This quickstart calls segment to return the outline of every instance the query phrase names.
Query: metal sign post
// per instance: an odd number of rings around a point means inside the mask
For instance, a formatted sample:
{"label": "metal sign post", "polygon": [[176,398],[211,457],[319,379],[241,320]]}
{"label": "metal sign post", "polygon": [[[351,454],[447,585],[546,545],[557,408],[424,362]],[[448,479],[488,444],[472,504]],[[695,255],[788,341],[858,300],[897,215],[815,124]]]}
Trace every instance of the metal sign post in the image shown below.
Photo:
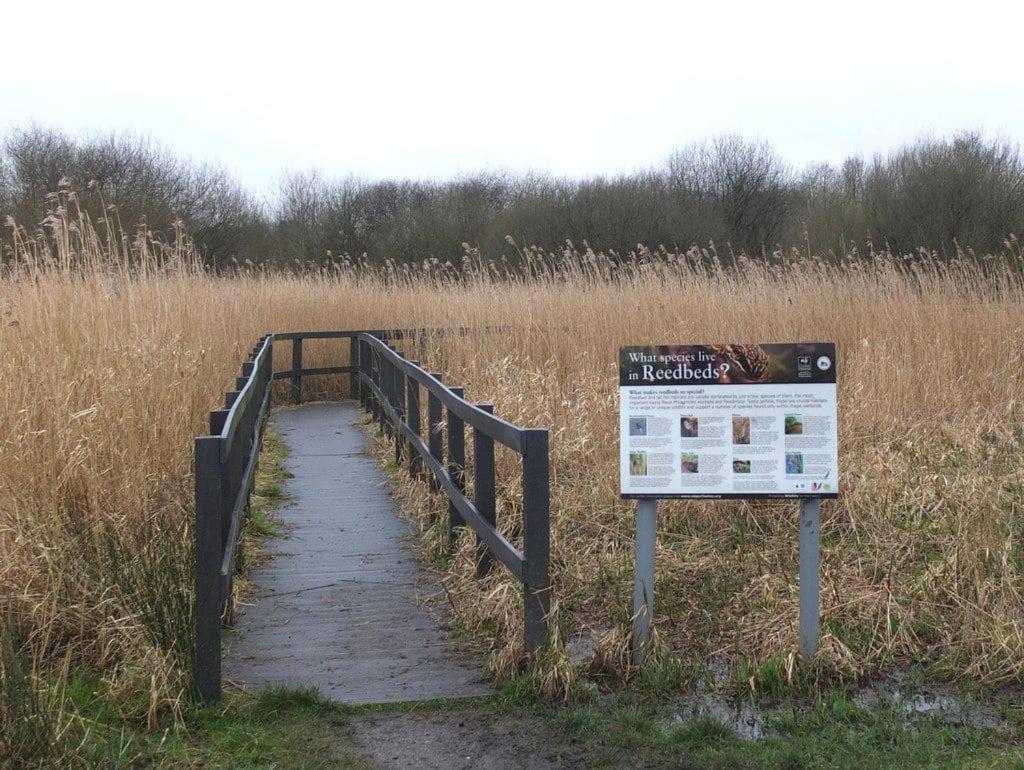
{"label": "metal sign post", "polygon": [[799,595],[800,601],[799,624],[799,649],[804,661],[811,661],[818,651],[820,636],[820,500],[816,498],[800,499],[799,566]]}
{"label": "metal sign post", "polygon": [[635,573],[633,605],[632,655],[635,666],[642,665],[650,646],[651,628],[651,619],[653,614],[655,545],[657,500],[652,499],[640,499],[637,510]]}

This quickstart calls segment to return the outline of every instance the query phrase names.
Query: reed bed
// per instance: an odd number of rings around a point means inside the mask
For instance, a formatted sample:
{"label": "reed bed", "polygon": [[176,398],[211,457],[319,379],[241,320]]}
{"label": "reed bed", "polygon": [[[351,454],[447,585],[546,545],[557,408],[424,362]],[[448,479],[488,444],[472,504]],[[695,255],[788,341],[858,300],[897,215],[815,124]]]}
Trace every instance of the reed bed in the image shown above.
{"label": "reed bed", "polygon": [[[633,510],[617,496],[617,348],[624,344],[834,339],[839,349],[842,497],[823,506],[823,644],[818,671],[851,680],[914,661],[939,675],[985,684],[1020,682],[1024,673],[1022,517],[1024,513],[1024,288],[1020,247],[1012,240],[1002,255],[943,261],[932,255],[867,254],[825,259],[797,252],[724,260],[704,250],[604,255],[570,245],[556,255],[523,248],[515,264],[486,262],[469,250],[463,263],[369,266],[357,260],[271,273],[246,264],[221,275],[204,269],[184,233],[165,243],[145,231],[126,236],[113,220],[91,223],[68,189],[53,197],[53,213],[36,234],[9,225],[0,290],[0,675],[0,755],[34,741],[72,746],[87,739],[90,724],[62,696],[69,678],[86,671],[134,723],[155,725],[187,701],[191,652],[192,441],[256,337],[271,330],[460,326],[501,332],[430,338],[429,366],[512,422],[551,428],[553,564],[557,640],[592,637],[598,651],[590,675],[628,676],[624,647],[630,612]],[[664,654],[694,661],[719,660],[754,685],[767,665],[792,672],[796,645],[796,512],[793,503],[673,502],[660,508],[656,632]],[[396,484],[448,589],[455,621],[489,649],[497,672],[519,666],[518,584],[500,569],[483,581],[474,580],[468,537],[448,556],[432,518],[445,506],[398,475]],[[499,521],[512,540],[519,538],[515,463],[499,452]],[[543,689],[565,693],[578,675],[557,645],[538,677]],[[307,366],[337,356],[327,343],[308,345]],[[331,397],[340,384],[323,381],[313,397]]]}

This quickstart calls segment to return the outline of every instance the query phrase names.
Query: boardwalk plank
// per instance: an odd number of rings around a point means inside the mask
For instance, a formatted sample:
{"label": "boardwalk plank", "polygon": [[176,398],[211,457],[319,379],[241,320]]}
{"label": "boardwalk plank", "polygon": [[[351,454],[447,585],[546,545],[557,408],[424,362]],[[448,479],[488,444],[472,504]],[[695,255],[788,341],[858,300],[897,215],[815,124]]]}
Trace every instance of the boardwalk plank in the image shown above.
{"label": "boardwalk plank", "polygon": [[268,542],[269,560],[251,572],[257,594],[238,617],[235,629],[228,636],[223,675],[229,682],[251,690],[272,686],[314,685],[326,696],[345,703],[376,703],[489,694],[476,661],[458,652],[447,633],[416,598],[424,588],[416,561],[405,544],[411,533],[389,499],[385,475],[365,453],[367,440],[355,424],[361,414],[353,404],[307,404],[275,411],[272,420],[290,449],[285,465],[294,476],[283,484],[288,500],[280,509],[289,534]]}

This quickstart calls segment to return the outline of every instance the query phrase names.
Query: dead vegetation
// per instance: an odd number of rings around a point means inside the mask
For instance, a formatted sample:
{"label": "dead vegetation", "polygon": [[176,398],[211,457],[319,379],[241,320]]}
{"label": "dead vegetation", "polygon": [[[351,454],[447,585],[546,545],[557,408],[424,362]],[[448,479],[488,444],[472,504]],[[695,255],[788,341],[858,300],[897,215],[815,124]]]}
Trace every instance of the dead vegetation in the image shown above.
{"label": "dead vegetation", "polygon": [[[795,252],[722,263],[713,252],[646,252],[620,259],[569,246],[557,255],[521,249],[517,264],[487,262],[469,252],[463,263],[368,267],[352,260],[282,274],[247,268],[223,276],[204,271],[184,235],[169,244],[123,233],[111,222],[91,223],[64,189],[40,234],[12,228],[6,237],[0,297],[0,606],[6,630],[1,678],[8,691],[0,711],[0,751],[15,750],[25,710],[50,713],[38,724],[71,745],[86,740],[90,725],[64,700],[49,695],[73,671],[88,671],[120,702],[125,720],[151,724],[179,708],[188,690],[191,643],[191,443],[256,336],[273,330],[456,326],[492,332],[431,338],[428,364],[511,422],[551,428],[554,603],[562,640],[584,632],[597,638],[597,668],[610,675],[623,667],[631,581],[633,511],[617,497],[616,349],[641,342],[834,340],[839,350],[842,498],[823,507],[823,645],[819,670],[851,679],[912,659],[945,676],[981,683],[1019,682],[1024,672],[1022,589],[1024,299],[1021,252],[1015,240],[999,256],[944,261],[929,253],[852,255],[838,262]],[[766,664],[792,670],[797,612],[795,512],[791,504],[665,504],[659,521],[657,631],[664,653],[690,659],[724,658],[753,680]],[[475,580],[470,545],[464,540],[441,564],[459,624],[490,644],[496,670],[509,671],[518,664],[519,586],[500,569],[483,581]],[[518,540],[517,466],[498,451],[499,521],[512,541]],[[560,649],[537,682],[546,691],[565,693],[576,675]],[[408,488],[407,508],[426,527],[444,503]],[[337,343],[309,344],[307,366],[338,359]],[[310,382],[313,397],[331,395],[338,384]]]}

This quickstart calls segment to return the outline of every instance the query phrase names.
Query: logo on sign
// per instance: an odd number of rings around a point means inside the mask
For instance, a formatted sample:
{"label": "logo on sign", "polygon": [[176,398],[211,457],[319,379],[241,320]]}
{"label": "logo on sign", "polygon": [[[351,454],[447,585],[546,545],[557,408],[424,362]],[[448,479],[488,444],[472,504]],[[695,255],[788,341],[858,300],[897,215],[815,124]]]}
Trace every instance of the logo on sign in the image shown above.
{"label": "logo on sign", "polygon": [[797,371],[798,377],[805,378],[809,378],[811,375],[811,356],[797,356]]}

